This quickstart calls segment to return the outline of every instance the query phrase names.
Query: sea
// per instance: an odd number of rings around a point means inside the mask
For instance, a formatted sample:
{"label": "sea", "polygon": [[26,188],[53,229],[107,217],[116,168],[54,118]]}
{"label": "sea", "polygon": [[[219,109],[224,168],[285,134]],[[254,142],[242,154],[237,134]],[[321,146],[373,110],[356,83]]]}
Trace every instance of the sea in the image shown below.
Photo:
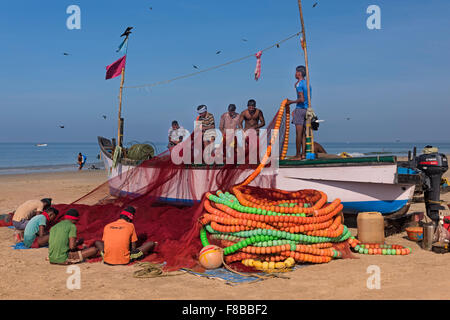
{"label": "sea", "polygon": [[[77,162],[77,158],[79,151],[88,158],[83,170],[104,169],[103,164],[101,161],[99,147],[97,143],[48,143],[44,146],[37,146],[37,143],[0,143],[0,175],[9,174],[22,174],[38,172],[53,172],[76,171],[78,167]],[[321,144],[329,154],[339,154],[344,151],[354,157],[385,155],[407,156],[409,151],[416,147],[419,155],[427,144],[439,148],[439,152],[446,154],[450,154],[450,142],[429,142],[425,143],[421,142],[346,142],[342,143],[334,142],[320,142]],[[154,143],[157,153],[164,152],[167,148],[167,142]],[[295,151],[295,144],[289,144],[288,155],[294,155]],[[125,146],[130,145],[130,143],[125,143]]]}

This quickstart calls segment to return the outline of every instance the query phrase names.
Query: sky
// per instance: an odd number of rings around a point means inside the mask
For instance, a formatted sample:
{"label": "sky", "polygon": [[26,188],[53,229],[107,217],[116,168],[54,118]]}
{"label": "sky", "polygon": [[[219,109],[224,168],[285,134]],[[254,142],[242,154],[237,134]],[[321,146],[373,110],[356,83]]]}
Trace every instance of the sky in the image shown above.
{"label": "sky", "polygon": [[[192,0],[188,1],[162,0],[119,1],[115,0],[55,0],[31,1],[16,0],[0,2],[0,40],[2,44],[0,78],[0,142],[96,142],[97,136],[116,137],[120,77],[105,81],[105,67],[121,57],[116,50],[122,40],[120,36],[127,26],[134,26],[129,42],[125,81],[125,87],[158,82],[196,71],[192,65],[197,65],[200,70],[255,53],[301,30],[297,0]],[[319,118],[324,120],[315,136],[318,142],[392,142],[396,141],[423,142],[430,141],[449,142],[450,130],[450,62],[449,58],[450,2],[446,0],[370,0],[303,0],[305,24],[312,92],[312,106]],[[191,131],[198,104],[206,104],[218,123],[230,103],[235,103],[239,111],[245,110],[248,99],[255,99],[267,122],[274,117],[282,99],[296,99],[294,71],[296,66],[304,64],[304,57],[299,45],[299,38],[295,38],[263,53],[261,79],[254,81],[255,57],[216,70],[148,89],[123,89],[124,141],[167,141],[167,131],[173,119]],[[370,15],[366,11],[369,5],[378,5],[381,10],[381,30],[368,30],[366,22]],[[81,8],[81,29],[68,30],[66,22],[70,15],[65,11],[72,4]]]}

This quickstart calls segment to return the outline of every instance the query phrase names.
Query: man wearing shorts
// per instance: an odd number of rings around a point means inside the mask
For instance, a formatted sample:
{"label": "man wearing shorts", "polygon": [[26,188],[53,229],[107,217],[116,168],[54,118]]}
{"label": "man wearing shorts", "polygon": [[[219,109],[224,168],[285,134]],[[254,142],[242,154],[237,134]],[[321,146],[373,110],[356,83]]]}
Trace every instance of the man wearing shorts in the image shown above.
{"label": "man wearing shorts", "polygon": [[[292,122],[296,128],[296,155],[290,159],[297,160],[304,159],[306,155],[306,151],[305,147],[306,143],[305,127],[306,119],[305,119],[308,106],[308,99],[306,79],[306,68],[303,66],[298,66],[296,69],[295,77],[297,80],[295,86],[297,94],[297,100],[291,100],[287,99],[287,105],[291,104],[296,103],[296,107],[292,113]],[[310,91],[311,93],[311,86]]]}
{"label": "man wearing shorts", "polygon": [[48,209],[51,205],[52,198],[45,198],[40,200],[29,200],[20,205],[15,211],[12,220],[14,228],[15,226],[15,231],[16,243],[23,241],[23,234],[25,229],[31,218],[40,213]]}
{"label": "man wearing shorts", "polygon": [[49,245],[49,262],[52,264],[59,264],[63,265],[79,263],[84,261],[87,258],[97,255],[98,250],[94,247],[80,250],[76,247],[83,243],[83,239],[76,240],[77,234],[77,229],[75,224],[79,219],[79,214],[77,210],[73,209],[69,209],[65,214],[62,221],[53,226],[50,230]]}
{"label": "man wearing shorts", "polygon": [[24,233],[24,245],[29,248],[36,248],[43,247],[48,245],[49,235],[45,230],[49,222],[53,221],[56,216],[57,216],[58,212],[55,208],[51,207],[50,208],[35,216],[29,221],[25,228]]}
{"label": "man wearing shorts", "polygon": [[138,240],[133,222],[136,211],[134,207],[129,206],[120,213],[119,219],[105,226],[104,229],[102,241],[96,241],[95,245],[103,257],[104,263],[110,265],[125,265],[141,259],[154,249],[157,243],[150,241],[145,243],[136,249],[136,244]]}

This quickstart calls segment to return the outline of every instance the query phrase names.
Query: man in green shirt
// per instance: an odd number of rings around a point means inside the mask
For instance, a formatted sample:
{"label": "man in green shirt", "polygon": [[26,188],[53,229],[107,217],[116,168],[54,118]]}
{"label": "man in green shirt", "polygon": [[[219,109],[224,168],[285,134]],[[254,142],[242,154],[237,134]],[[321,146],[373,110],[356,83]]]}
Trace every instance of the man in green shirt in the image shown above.
{"label": "man in green shirt", "polygon": [[82,262],[87,258],[95,256],[98,251],[95,247],[78,250],[77,247],[83,243],[83,239],[76,240],[77,234],[77,230],[75,224],[79,218],[79,214],[77,210],[73,209],[69,209],[65,214],[62,221],[55,225],[50,229],[49,246],[49,261],[53,264],[60,264],[64,265]]}

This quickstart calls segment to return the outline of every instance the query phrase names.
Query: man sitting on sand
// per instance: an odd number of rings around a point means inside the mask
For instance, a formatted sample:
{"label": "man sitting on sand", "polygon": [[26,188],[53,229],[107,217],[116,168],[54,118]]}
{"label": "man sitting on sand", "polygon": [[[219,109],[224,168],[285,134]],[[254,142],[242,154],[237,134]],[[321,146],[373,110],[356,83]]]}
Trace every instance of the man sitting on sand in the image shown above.
{"label": "man sitting on sand", "polygon": [[141,259],[156,247],[157,243],[151,241],[144,243],[141,247],[136,248],[137,237],[133,223],[136,210],[130,206],[121,212],[119,219],[105,226],[103,234],[103,241],[96,241],[95,245],[103,257],[105,264],[114,265],[124,265]]}
{"label": "man sitting on sand", "polygon": [[260,127],[261,129],[265,124],[263,113],[261,110],[256,108],[256,101],[252,99],[250,99],[247,105],[248,109],[243,111],[240,115],[238,122],[238,126],[241,130],[243,128],[242,124],[243,120],[245,123],[244,127],[244,131],[248,130],[249,129],[253,129],[257,131],[258,132]]}
{"label": "man sitting on sand", "polygon": [[72,264],[83,262],[87,258],[97,255],[97,249],[93,247],[80,250],[76,247],[83,243],[83,239],[76,240],[77,234],[77,229],[75,224],[79,219],[79,214],[77,210],[73,209],[69,209],[65,214],[62,221],[53,226],[50,230],[49,245],[49,262],[53,264],[59,264],[63,265]]}
{"label": "man sitting on sand", "polygon": [[20,242],[23,241],[23,233],[27,224],[30,220],[32,218],[37,214],[41,213],[49,208],[51,204],[52,199],[48,198],[46,198],[39,200],[29,200],[20,205],[15,211],[12,219],[13,221],[13,225],[15,228],[15,232],[16,242]]}
{"label": "man sitting on sand", "polygon": [[58,214],[58,210],[52,207],[37,215],[32,218],[26,226],[24,233],[24,245],[29,248],[34,248],[43,247],[48,245],[49,235],[46,231],[47,224],[52,221]]}

